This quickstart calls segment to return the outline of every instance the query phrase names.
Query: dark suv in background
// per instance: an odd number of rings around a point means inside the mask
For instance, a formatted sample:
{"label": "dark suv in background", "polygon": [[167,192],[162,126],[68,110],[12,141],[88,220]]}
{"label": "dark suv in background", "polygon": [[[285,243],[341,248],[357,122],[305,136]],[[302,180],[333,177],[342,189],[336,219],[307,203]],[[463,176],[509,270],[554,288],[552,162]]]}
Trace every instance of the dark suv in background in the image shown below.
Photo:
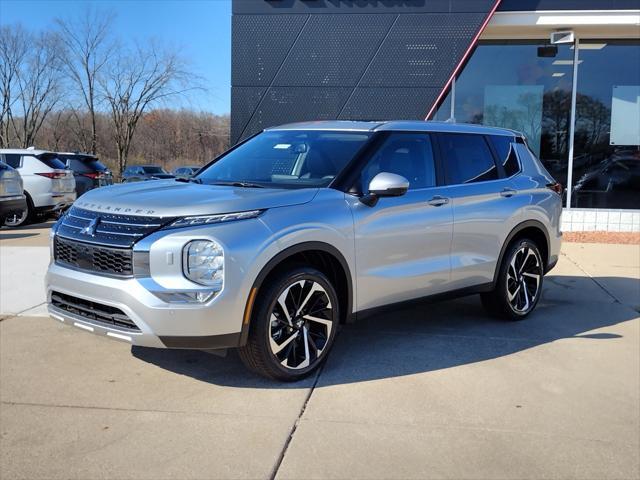
{"label": "dark suv in background", "polygon": [[174,178],[174,175],[167,173],[162,167],[154,165],[136,165],[127,167],[123,173],[122,182],[132,182],[152,180],[163,179],[169,179]]}
{"label": "dark suv in background", "polygon": [[87,191],[99,187],[113,184],[113,177],[111,171],[103,164],[99,160],[96,156],[84,153],[57,153],[58,158],[65,163],[66,167],[73,170],[76,183],[76,187],[77,197],[83,194]]}

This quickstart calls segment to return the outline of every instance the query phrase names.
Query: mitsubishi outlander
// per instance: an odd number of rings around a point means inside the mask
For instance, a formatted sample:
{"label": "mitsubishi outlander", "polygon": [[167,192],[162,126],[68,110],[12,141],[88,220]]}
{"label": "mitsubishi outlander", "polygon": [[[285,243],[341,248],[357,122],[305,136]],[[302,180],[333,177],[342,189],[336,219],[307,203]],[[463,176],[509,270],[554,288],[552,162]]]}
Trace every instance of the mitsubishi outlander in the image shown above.
{"label": "mitsubishi outlander", "polygon": [[116,185],[86,192],[56,224],[51,234],[52,260],[46,277],[49,313],[54,319],[96,334],[147,347],[213,350],[236,347],[248,368],[274,379],[293,381],[312,373],[327,357],[340,325],[391,304],[444,294],[455,295],[480,294],[484,306],[490,313],[515,321],[530,315],[541,297],[543,277],[557,262],[560,248],[561,186],[552,178],[528,147],[523,135],[509,130],[470,125],[416,121],[361,122],[330,121],[293,124],[270,128],[237,145],[201,169],[194,177]]}

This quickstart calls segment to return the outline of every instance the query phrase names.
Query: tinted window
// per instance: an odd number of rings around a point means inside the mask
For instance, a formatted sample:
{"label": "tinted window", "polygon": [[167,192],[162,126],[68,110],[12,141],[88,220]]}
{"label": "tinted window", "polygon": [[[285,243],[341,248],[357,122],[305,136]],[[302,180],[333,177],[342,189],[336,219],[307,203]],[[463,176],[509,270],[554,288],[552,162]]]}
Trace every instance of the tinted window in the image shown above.
{"label": "tinted window", "polygon": [[21,155],[19,154],[4,154],[4,162],[10,166],[14,168],[18,168],[20,167],[20,163]]}
{"label": "tinted window", "polygon": [[155,166],[146,166],[141,168],[146,174],[164,174],[166,173],[163,168]]}
{"label": "tinted window", "polygon": [[461,184],[498,179],[498,173],[490,150],[485,140],[484,136],[475,134],[440,134],[440,141],[444,160],[448,184]]}
{"label": "tinted window", "polygon": [[510,177],[519,171],[520,168],[515,150],[511,147],[511,143],[515,142],[515,138],[510,136],[490,136],[491,140],[498,155],[498,159],[503,166],[506,177]]}
{"label": "tinted window", "polygon": [[50,168],[55,169],[65,169],[66,166],[65,163],[56,156],[51,154],[43,154],[36,157],[38,160]]}
{"label": "tinted window", "polygon": [[58,155],[62,160],[66,161],[66,165],[68,165],[72,170],[80,172],[105,171],[107,170],[107,167],[98,160],[97,158],[89,156],[67,155]]}
{"label": "tinted window", "polygon": [[219,182],[240,182],[255,183],[263,186],[292,188],[301,187],[321,187],[328,186],[336,175],[342,170],[370,138],[370,134],[365,132],[349,132],[290,130],[278,131],[274,130],[261,133],[229,152],[207,168],[199,172],[197,178],[208,184]]}
{"label": "tinted window", "polygon": [[393,133],[387,138],[362,171],[361,180],[361,190],[366,193],[370,182],[377,173],[386,172],[398,174],[408,179],[410,183],[409,189],[417,189],[435,186],[435,172],[432,145],[429,134],[417,133]]}

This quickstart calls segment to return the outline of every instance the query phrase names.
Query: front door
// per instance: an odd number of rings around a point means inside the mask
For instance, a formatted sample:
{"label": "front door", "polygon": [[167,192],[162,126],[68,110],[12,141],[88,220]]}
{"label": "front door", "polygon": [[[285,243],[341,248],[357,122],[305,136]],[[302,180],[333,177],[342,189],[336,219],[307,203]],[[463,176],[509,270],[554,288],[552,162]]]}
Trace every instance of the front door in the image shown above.
{"label": "front door", "polygon": [[366,206],[355,197],[347,196],[354,216],[357,286],[357,311],[446,291],[450,280],[450,249],[452,237],[452,203],[442,195],[442,188],[436,186],[436,174],[431,135],[420,132],[393,132],[387,137],[363,168],[359,179],[361,191],[367,192],[370,180],[380,172],[396,173],[408,179],[410,184],[409,189],[403,196],[380,198],[375,206]]}

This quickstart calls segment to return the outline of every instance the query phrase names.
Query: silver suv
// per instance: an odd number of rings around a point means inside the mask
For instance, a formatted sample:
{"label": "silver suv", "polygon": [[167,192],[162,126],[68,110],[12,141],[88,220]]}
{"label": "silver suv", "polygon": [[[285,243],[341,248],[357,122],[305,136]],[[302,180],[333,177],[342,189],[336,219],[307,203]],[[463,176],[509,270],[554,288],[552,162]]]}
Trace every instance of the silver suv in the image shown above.
{"label": "silver suv", "polygon": [[528,148],[522,135],[508,130],[477,126],[415,121],[365,122],[336,121],[293,124],[269,129],[239,144],[204,167],[194,178],[137,183],[92,190],[79,199],[52,231],[53,260],[47,273],[48,309],[53,318],[77,327],[139,346],[212,350],[238,346],[243,363],[256,372],[279,380],[297,380],[315,370],[325,359],[335,339],[339,325],[391,304],[442,294],[480,294],[488,311],[515,321],[531,313],[540,299],[543,277],[557,262],[560,246],[561,189]]}

